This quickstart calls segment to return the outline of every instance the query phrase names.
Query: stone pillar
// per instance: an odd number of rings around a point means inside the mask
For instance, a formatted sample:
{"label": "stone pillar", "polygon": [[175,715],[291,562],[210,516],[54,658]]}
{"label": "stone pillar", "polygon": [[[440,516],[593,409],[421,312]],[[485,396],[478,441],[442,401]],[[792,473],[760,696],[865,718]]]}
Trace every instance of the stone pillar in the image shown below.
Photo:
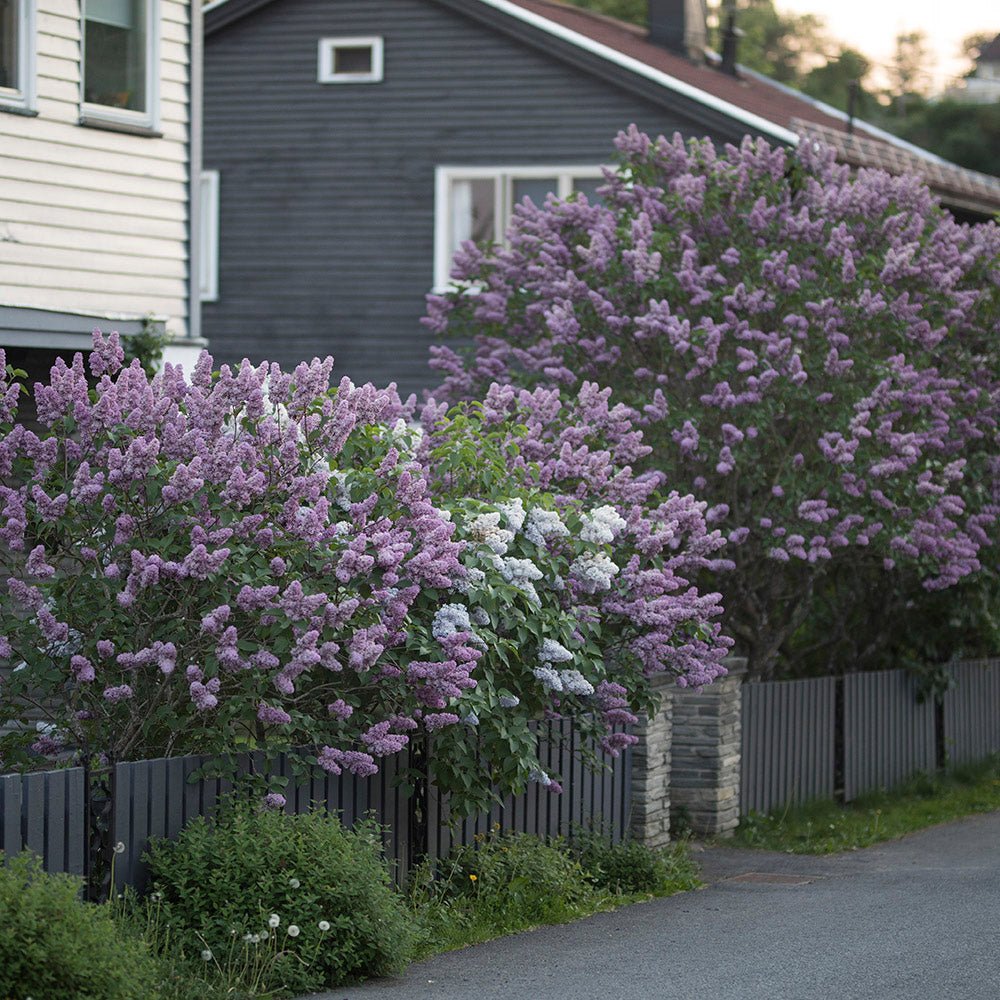
{"label": "stone pillar", "polygon": [[674,685],[673,677],[657,675],[652,678],[653,690],[661,696],[660,710],[651,717],[642,715],[632,730],[640,739],[631,749],[631,812],[630,831],[633,839],[654,848],[664,847],[670,841],[670,793],[672,689]]}
{"label": "stone pillar", "polygon": [[683,809],[693,832],[704,835],[730,835],[739,823],[741,748],[741,690],[746,670],[746,659],[733,657],[724,661],[729,675],[698,691],[679,688],[673,690],[673,720],[671,782],[670,796],[675,811]]}

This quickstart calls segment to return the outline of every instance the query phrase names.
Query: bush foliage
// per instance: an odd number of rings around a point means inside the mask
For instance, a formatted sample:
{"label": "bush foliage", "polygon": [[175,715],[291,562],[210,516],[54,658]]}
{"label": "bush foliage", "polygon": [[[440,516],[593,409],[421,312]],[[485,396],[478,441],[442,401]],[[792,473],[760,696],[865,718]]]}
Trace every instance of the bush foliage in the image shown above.
{"label": "bush foliage", "polygon": [[38,858],[27,853],[15,856],[0,866],[0,995],[7,1000],[132,1000],[138,997],[156,999],[156,963],[140,940],[119,933],[108,908],[81,902],[81,880],[66,875],[45,873]]}
{"label": "bush foliage", "polygon": [[[433,774],[459,813],[488,806],[494,791],[519,791],[532,778],[556,793],[560,782],[540,769],[529,722],[548,713],[579,714],[615,754],[633,738],[615,729],[648,702],[647,674],[667,670],[682,683],[706,684],[719,674],[728,642],[720,635],[718,594],[698,592],[691,578],[712,567],[723,537],[705,524],[705,506],[634,474],[628,464],[646,450],[626,414],[590,385],[568,398],[546,391],[521,396],[498,388],[481,403],[452,410],[429,404],[417,419],[393,391],[330,382],[332,360],[300,365],[292,374],[268,364],[215,371],[205,354],[188,380],[171,365],[151,379],[136,361],[125,368],[117,337],[96,337],[87,372],[82,356],[54,366],[49,384],[35,386],[40,433],[15,423],[18,385],[10,380],[0,391],[0,539],[13,569],[0,610],[0,659],[13,668],[0,690],[0,720],[43,716],[43,723],[9,733],[1,747],[8,766],[52,755],[107,762],[181,754],[307,748],[303,761],[334,773],[374,774],[379,760],[434,737]],[[268,802],[281,806],[281,788],[272,787]]]}
{"label": "bush foliage", "polygon": [[378,828],[364,824],[346,831],[335,818],[319,813],[291,816],[272,810],[256,811],[235,804],[216,820],[195,819],[174,842],[155,842],[149,853],[151,877],[163,913],[160,922],[170,925],[179,946],[190,952],[210,951],[213,961],[229,955],[235,940],[236,952],[265,951],[269,959],[255,967],[267,973],[260,988],[282,988],[301,993],[361,978],[387,975],[402,968],[409,958],[415,937],[403,901],[393,890],[381,848]]}
{"label": "bush foliage", "polygon": [[684,843],[675,844],[667,848],[655,849],[636,841],[628,840],[612,843],[596,836],[583,836],[574,846],[580,863],[595,887],[617,895],[663,895],[698,887],[697,867],[692,862]]}

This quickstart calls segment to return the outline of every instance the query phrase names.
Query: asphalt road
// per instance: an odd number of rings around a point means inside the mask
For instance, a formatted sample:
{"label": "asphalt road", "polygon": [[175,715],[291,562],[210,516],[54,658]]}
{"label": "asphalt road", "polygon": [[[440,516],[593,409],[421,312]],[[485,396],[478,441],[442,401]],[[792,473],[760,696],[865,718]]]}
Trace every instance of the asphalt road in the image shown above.
{"label": "asphalt road", "polygon": [[[700,855],[708,888],[603,914],[572,924],[541,929],[440,956],[411,967],[404,976],[322,994],[325,1000],[698,1000],[1000,1000],[1000,816],[998,812],[931,829],[876,848],[830,857],[798,856],[714,847]],[[791,881],[735,880],[749,873],[791,877]]]}

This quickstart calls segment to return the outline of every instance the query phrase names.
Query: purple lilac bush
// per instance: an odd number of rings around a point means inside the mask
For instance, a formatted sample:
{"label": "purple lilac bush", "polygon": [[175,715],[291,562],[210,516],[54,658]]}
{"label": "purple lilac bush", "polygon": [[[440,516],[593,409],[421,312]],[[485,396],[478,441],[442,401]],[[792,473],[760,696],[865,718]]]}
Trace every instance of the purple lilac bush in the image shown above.
{"label": "purple lilac bush", "polygon": [[[812,609],[814,593],[832,567],[870,577],[876,567],[888,586],[917,579],[928,589],[945,588],[980,571],[985,548],[994,542],[1000,501],[1000,229],[994,224],[959,226],[916,179],[835,165],[833,151],[804,140],[794,152],[751,140],[718,154],[709,141],[653,140],[633,128],[618,136],[619,167],[608,171],[600,205],[582,198],[518,206],[505,246],[464,246],[454,261],[455,292],[430,297],[425,323],[435,332],[476,336],[470,354],[438,346],[431,363],[445,376],[442,399],[478,398],[493,381],[573,390],[589,380],[614,387],[653,447],[644,467],[664,470],[671,486],[710,499],[709,521],[725,531],[734,568],[723,580],[727,627],[758,672],[766,670]],[[868,601],[868,593],[838,593],[837,601]]]}
{"label": "purple lilac bush", "polygon": [[[496,388],[480,408],[427,408],[419,427],[393,390],[330,384],[332,361],[304,363],[290,374],[268,364],[215,372],[204,354],[189,380],[174,366],[150,378],[136,362],[124,368],[117,336],[96,337],[87,372],[82,356],[54,365],[49,383],[35,386],[39,431],[15,423],[18,386],[8,378],[0,388],[0,538],[8,571],[0,616],[0,658],[7,664],[0,692],[0,721],[42,720],[16,729],[2,741],[5,764],[14,766],[29,754],[115,761],[165,755],[307,748],[306,758],[332,773],[374,774],[381,760],[432,736],[434,773],[460,813],[483,805],[493,783],[511,791],[532,777],[556,791],[559,783],[540,769],[529,722],[549,714],[587,714],[591,733],[615,753],[631,739],[613,730],[646,702],[646,675],[666,669],[684,683],[704,684],[723,671],[718,594],[701,595],[689,584],[692,573],[711,566],[723,538],[704,524],[703,505],[676,496],[655,500],[652,479],[634,478],[624,464],[643,449],[625,414],[588,386],[562,409],[555,392],[522,397]],[[615,450],[588,450],[606,423],[620,430]]]}

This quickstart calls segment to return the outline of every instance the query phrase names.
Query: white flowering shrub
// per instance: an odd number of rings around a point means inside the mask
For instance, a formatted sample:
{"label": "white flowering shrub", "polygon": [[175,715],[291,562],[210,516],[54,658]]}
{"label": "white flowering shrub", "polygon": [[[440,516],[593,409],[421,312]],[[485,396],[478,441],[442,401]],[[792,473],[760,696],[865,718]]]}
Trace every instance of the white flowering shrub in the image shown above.
{"label": "white flowering shrub", "polygon": [[[424,430],[418,449],[436,499],[455,526],[466,579],[434,611],[432,633],[456,685],[431,706],[457,716],[460,725],[443,728],[433,739],[432,770],[460,814],[488,805],[487,788],[520,790],[530,780],[558,794],[560,776],[547,774],[538,760],[533,720],[572,716],[602,750],[615,756],[636,739],[622,728],[635,720],[634,710],[650,707],[648,676],[663,670],[674,674],[680,684],[706,684],[723,672],[720,661],[728,646],[713,619],[721,612],[716,594],[700,595],[688,576],[712,565],[723,538],[705,527],[702,506],[692,498],[660,493],[656,479],[637,484],[619,455],[605,450],[604,423],[615,420],[621,437],[623,413],[609,407],[609,393],[590,389],[562,404],[549,393],[515,395],[495,387],[484,404],[458,407],[446,415],[432,403],[423,411]],[[467,686],[459,667],[472,662]],[[564,448],[574,442],[573,462]],[[642,448],[635,436],[629,446]]]}

